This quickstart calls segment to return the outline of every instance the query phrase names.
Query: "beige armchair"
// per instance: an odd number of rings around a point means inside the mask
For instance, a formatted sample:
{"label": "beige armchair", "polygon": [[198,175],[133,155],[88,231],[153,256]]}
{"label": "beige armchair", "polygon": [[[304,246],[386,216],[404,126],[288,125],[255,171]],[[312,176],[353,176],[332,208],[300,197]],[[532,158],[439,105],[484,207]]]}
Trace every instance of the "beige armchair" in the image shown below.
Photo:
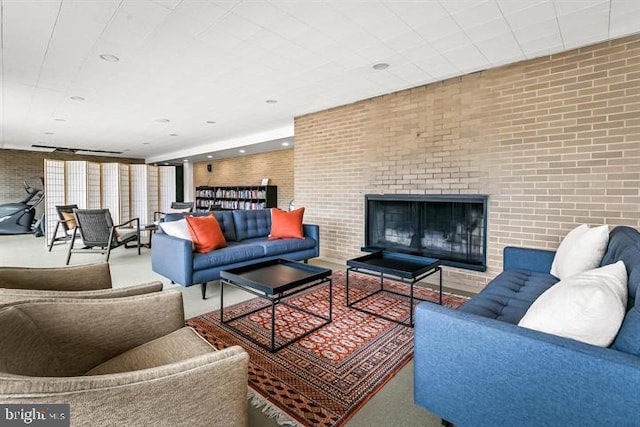
{"label": "beige armchair", "polygon": [[109,265],[106,261],[98,263],[73,266],[42,268],[20,267],[0,267],[0,304],[28,300],[48,298],[109,298],[124,297],[162,291],[162,282],[155,282],[120,288],[112,288],[112,283]]}
{"label": "beige armchair", "polygon": [[241,348],[236,346],[217,351],[192,329],[184,326],[182,295],[177,289],[149,294],[115,299],[66,299],[12,304],[0,309],[0,402],[7,404],[69,403],[71,426],[127,425],[132,426],[247,426],[247,410],[248,354]]}

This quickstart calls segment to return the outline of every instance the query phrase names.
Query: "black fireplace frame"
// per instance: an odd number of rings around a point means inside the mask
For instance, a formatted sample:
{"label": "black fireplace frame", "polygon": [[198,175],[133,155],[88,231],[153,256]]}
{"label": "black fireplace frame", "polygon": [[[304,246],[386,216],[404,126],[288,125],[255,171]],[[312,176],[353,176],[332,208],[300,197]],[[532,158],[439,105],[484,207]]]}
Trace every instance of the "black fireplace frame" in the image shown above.
{"label": "black fireplace frame", "polygon": [[370,252],[382,250],[391,250],[397,252],[403,252],[416,255],[415,251],[398,249],[397,247],[392,248],[382,247],[378,245],[372,245],[369,241],[370,201],[409,202],[478,203],[483,205],[483,218],[482,263],[469,263],[451,260],[435,255],[431,255],[427,253],[421,256],[425,256],[440,259],[442,265],[477,271],[486,271],[487,267],[488,202],[488,195],[468,195],[452,194],[430,195],[396,194],[365,194],[364,219],[364,237],[365,241],[362,250],[366,252]]}

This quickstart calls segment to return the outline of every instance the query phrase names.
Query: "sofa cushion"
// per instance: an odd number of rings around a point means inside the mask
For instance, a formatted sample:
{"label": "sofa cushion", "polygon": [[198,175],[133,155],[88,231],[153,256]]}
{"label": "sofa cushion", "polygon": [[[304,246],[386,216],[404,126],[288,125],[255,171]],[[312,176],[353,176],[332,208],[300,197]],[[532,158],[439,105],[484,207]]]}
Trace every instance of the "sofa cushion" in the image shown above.
{"label": "sofa cushion", "polygon": [[569,232],[562,241],[557,251],[552,264],[550,273],[562,280],[574,275],[597,268],[600,264],[607,247],[609,236],[609,230],[607,225],[591,228],[587,225],[583,224]]}
{"label": "sofa cushion", "polygon": [[232,211],[236,235],[238,241],[260,237],[268,236],[271,229],[271,212],[268,208],[261,210],[236,210]]}
{"label": "sofa cushion", "polygon": [[35,377],[64,376],[64,370],[57,356],[48,339],[27,315],[17,307],[8,307],[0,310],[0,356],[0,372],[18,375],[22,375]]}
{"label": "sofa cushion", "polygon": [[621,327],[616,337],[612,347],[616,350],[635,355],[640,357],[640,307],[634,306],[627,313],[624,319]]}
{"label": "sofa cushion", "polygon": [[251,240],[250,241],[255,244],[260,244],[264,248],[266,256],[272,256],[290,253],[315,247],[315,240],[308,238],[299,239],[295,238],[290,238],[288,239],[266,240],[257,241],[259,239]]}
{"label": "sofa cushion", "polygon": [[462,306],[459,310],[507,322],[513,324],[517,324],[534,301],[551,286],[558,282],[557,278],[549,274],[514,269],[504,271],[493,279],[481,292]]}
{"label": "sofa cushion", "polygon": [[206,254],[194,253],[193,262],[193,270],[196,271],[240,262],[265,256],[265,249],[259,244],[250,244],[230,242],[228,246],[224,248],[215,250]]}
{"label": "sofa cushion", "polygon": [[627,270],[628,278],[628,289],[629,295],[628,308],[635,306],[637,293],[640,286],[640,234],[636,229],[625,226],[617,226],[611,231],[607,250],[601,262],[602,266],[614,263],[620,260],[624,262]]}
{"label": "sofa cushion", "polygon": [[209,215],[205,216],[187,216],[186,219],[196,251],[200,253],[207,253],[213,250],[223,248],[227,246],[227,244],[218,222],[213,215]]}
{"label": "sofa cushion", "polygon": [[215,351],[213,347],[201,337],[191,327],[184,327],[171,333],[141,345],[125,352],[95,367],[84,374],[88,376],[93,375],[102,375],[129,372],[157,367],[185,360],[197,356]]}
{"label": "sofa cushion", "polygon": [[303,226],[303,217],[305,208],[303,207],[290,212],[286,212],[279,209],[271,209],[271,231],[268,237],[271,240],[287,238],[304,239]]}
{"label": "sofa cushion", "polygon": [[227,242],[237,240],[234,225],[232,211],[213,211],[211,212],[194,212],[189,214],[185,213],[169,213],[165,215],[164,220],[166,222],[176,221],[181,219],[188,215],[197,217],[209,215],[213,214],[218,222]]}
{"label": "sofa cushion", "polygon": [[523,327],[603,347],[611,345],[619,330],[625,315],[627,299],[627,274],[623,261],[575,275],[561,281],[543,293],[531,306],[519,323]]}
{"label": "sofa cushion", "polygon": [[192,241],[192,237],[188,227],[186,219],[184,218],[174,221],[164,222],[159,225],[162,231],[168,235],[182,239]]}

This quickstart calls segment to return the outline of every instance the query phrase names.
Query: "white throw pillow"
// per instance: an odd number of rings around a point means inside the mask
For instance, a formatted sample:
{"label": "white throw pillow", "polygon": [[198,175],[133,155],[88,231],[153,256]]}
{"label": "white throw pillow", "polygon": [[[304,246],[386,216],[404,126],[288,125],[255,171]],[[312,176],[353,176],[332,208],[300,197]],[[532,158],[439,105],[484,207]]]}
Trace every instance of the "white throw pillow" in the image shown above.
{"label": "white throw pillow", "polygon": [[163,222],[159,225],[165,233],[171,236],[192,241],[192,237],[185,218],[179,220],[173,221]]}
{"label": "white throw pillow", "polygon": [[187,213],[191,212],[191,208],[169,208],[168,211],[168,213]]}
{"label": "white throw pillow", "polygon": [[627,301],[627,272],[623,261],[582,273],[561,281],[551,287],[536,299],[520,321],[519,326],[573,339],[598,346],[607,347],[613,342],[624,319]]}
{"label": "white throw pillow", "polygon": [[551,268],[550,273],[562,280],[572,276],[598,267],[607,248],[609,239],[609,229],[607,225],[591,228],[587,225],[583,224],[568,233],[562,241],[555,255]]}

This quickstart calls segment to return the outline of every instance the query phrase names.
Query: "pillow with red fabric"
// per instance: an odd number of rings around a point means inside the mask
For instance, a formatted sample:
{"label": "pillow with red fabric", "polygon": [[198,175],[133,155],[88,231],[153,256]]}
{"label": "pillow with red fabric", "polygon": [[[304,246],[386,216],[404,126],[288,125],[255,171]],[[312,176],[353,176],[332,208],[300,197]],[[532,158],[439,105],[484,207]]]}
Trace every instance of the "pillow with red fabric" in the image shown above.
{"label": "pillow with red fabric", "polygon": [[217,249],[223,248],[227,246],[225,238],[218,222],[213,215],[207,215],[205,216],[185,216],[187,223],[195,248],[196,252],[203,253],[207,253]]}
{"label": "pillow with red fabric", "polygon": [[292,211],[288,212],[275,208],[271,210],[271,232],[268,238],[270,240],[289,238],[293,238],[304,239],[303,228],[303,217],[305,208],[303,207]]}

